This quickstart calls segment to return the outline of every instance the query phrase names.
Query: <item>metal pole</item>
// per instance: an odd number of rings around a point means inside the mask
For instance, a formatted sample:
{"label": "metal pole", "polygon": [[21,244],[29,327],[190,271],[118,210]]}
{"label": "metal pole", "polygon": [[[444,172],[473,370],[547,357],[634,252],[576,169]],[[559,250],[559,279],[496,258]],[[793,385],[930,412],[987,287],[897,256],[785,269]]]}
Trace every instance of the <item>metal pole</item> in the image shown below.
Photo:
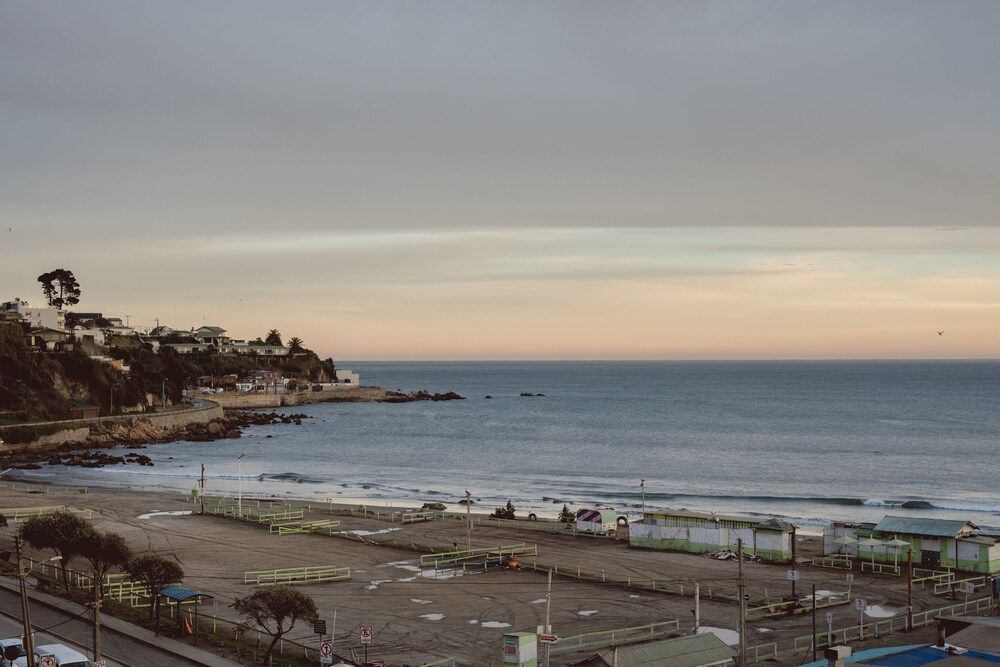
{"label": "metal pole", "polygon": [[[546,634],[551,634],[550,615],[552,576],[552,572],[551,568],[548,572],[547,583],[546,606],[545,631]],[[546,643],[545,652],[545,667],[549,667],[550,661],[550,643]]]}
{"label": "metal pole", "polygon": [[694,625],[695,633],[697,634],[700,624],[700,582],[695,582],[694,598],[695,602],[694,613]]}
{"label": "metal pole", "polygon": [[645,499],[644,484],[645,480],[641,478],[640,484],[642,501],[642,511],[644,515],[645,513]]}
{"label": "metal pole", "polygon": [[466,498],[467,520],[467,548],[471,551],[472,547],[471,538],[472,529],[471,510],[471,494],[468,489],[465,490]]}
{"label": "metal pole", "polygon": [[205,501],[205,465],[201,463],[200,488],[200,514],[204,515],[205,507],[204,509]]}
{"label": "metal pole", "polygon": [[29,605],[26,584],[26,574],[22,568],[21,540],[18,536],[14,539],[17,562],[17,568],[21,600],[22,612],[22,623],[24,635],[23,644],[26,651],[26,655],[27,667],[34,667],[35,662],[34,649],[34,640],[32,634]]}
{"label": "metal pole", "polygon": [[743,565],[743,543],[742,539],[738,538],[738,582],[739,604],[739,667],[745,667],[747,663],[746,660],[746,602],[745,597],[746,586],[744,578]]}
{"label": "metal pole", "polygon": [[242,484],[241,463],[242,459],[247,455],[246,451],[239,456],[237,460],[238,464],[238,516],[242,518]]}
{"label": "metal pole", "polygon": [[[791,541],[792,567],[793,571],[797,569],[796,558],[796,529],[794,524],[792,528]],[[797,600],[796,591],[796,579],[791,579],[791,593],[793,602]]]}
{"label": "metal pole", "polygon": [[102,598],[101,593],[102,583],[98,578],[98,573],[95,569],[93,573],[93,587],[94,591],[93,608],[93,655],[95,663],[101,661],[100,620],[100,610]]}
{"label": "metal pole", "polygon": [[817,658],[816,636],[817,632],[816,627],[816,588],[815,584],[812,584],[812,653],[813,661],[815,662]]}
{"label": "metal pole", "polygon": [[907,597],[907,630],[913,630],[913,598],[913,561],[912,542],[908,550]]}

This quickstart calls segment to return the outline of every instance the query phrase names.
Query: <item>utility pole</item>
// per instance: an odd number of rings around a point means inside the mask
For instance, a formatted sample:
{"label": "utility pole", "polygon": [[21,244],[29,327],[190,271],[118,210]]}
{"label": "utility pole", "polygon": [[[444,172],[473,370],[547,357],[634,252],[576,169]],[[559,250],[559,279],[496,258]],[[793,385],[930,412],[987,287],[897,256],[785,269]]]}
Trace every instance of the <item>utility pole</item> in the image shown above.
{"label": "utility pole", "polygon": [[[796,529],[794,525],[792,526],[791,541],[792,569],[797,571],[796,546]],[[791,594],[793,602],[797,601],[796,590],[796,581],[793,577],[791,581]]]}
{"label": "utility pole", "polygon": [[[551,634],[550,615],[551,598],[552,578],[552,571],[551,568],[548,572],[547,587],[546,601],[545,634]],[[545,667],[549,667],[550,663],[550,643],[546,643],[545,648]]]}
{"label": "utility pole", "polygon": [[201,471],[199,483],[200,489],[199,499],[200,505],[200,514],[204,515],[205,509],[205,465],[201,463]]}
{"label": "utility pole", "polygon": [[22,564],[22,542],[20,538],[16,536],[14,540],[17,562],[17,577],[18,575],[22,611],[23,639],[23,643],[26,653],[27,667],[34,667],[35,659],[34,652],[34,639],[32,634],[29,605],[26,584],[26,574],[23,569]]}
{"label": "utility pole", "polygon": [[697,634],[700,626],[700,582],[695,582],[694,600],[695,604],[694,611],[694,626],[695,634]]}
{"label": "utility pole", "polygon": [[472,529],[471,510],[471,494],[468,489],[465,490],[466,498],[467,522],[467,548],[471,551],[472,547],[471,538]]}
{"label": "utility pole", "polygon": [[642,510],[643,514],[645,514],[645,495],[644,486],[645,480],[641,478],[640,482]]}
{"label": "utility pole", "polygon": [[101,661],[101,652],[100,629],[101,625],[100,616],[100,610],[102,602],[102,587],[103,582],[98,579],[98,572],[95,570],[93,574],[93,588],[94,592],[93,609],[93,658],[95,663]]}
{"label": "utility pole", "polygon": [[739,652],[738,656],[739,660],[739,667],[746,667],[746,586],[743,569],[743,543],[742,539],[738,539],[737,543],[738,551],[738,584],[739,606],[739,623],[738,627],[739,639]]}
{"label": "utility pole", "polygon": [[815,662],[817,658],[816,635],[816,588],[815,584],[812,584],[812,608],[811,612],[812,618],[812,652],[813,662]]}
{"label": "utility pole", "polygon": [[913,627],[913,561],[912,542],[908,551],[907,584],[907,629],[912,631]]}

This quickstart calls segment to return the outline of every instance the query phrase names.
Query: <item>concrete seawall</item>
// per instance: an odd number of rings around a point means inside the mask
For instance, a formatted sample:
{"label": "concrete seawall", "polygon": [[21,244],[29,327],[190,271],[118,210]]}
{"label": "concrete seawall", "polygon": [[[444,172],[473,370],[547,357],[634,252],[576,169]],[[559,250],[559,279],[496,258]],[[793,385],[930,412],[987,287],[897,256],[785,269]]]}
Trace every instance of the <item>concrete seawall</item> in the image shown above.
{"label": "concrete seawall", "polygon": [[11,451],[27,449],[43,449],[71,442],[81,442],[86,440],[92,426],[102,423],[114,422],[129,423],[136,421],[147,422],[165,430],[182,427],[198,423],[207,423],[224,417],[223,407],[218,401],[200,399],[191,408],[160,413],[150,413],[37,423],[24,425],[34,427],[64,427],[55,432],[40,435],[38,439],[29,443],[4,443],[0,440],[0,451]]}
{"label": "concrete seawall", "polygon": [[220,404],[225,408],[231,409],[242,408],[274,408],[326,402],[369,402],[383,400],[386,396],[386,389],[374,387],[349,387],[318,391],[295,392],[274,394],[223,393],[211,395],[211,400]]}

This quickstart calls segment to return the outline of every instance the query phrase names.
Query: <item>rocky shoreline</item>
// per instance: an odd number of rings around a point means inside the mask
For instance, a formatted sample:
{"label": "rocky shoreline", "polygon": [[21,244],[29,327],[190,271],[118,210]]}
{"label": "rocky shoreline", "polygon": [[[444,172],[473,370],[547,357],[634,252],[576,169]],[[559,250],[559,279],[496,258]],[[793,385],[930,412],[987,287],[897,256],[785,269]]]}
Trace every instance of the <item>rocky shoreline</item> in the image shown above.
{"label": "rocky shoreline", "polygon": [[137,416],[133,419],[103,422],[92,425],[85,439],[45,449],[23,449],[0,454],[0,469],[10,468],[28,470],[40,469],[45,465],[66,465],[93,468],[122,464],[153,465],[149,457],[132,451],[122,456],[101,451],[120,447],[131,450],[141,449],[148,445],[180,441],[203,442],[241,437],[243,428],[256,425],[287,424],[300,425],[309,415],[241,410],[227,411],[225,417],[205,423],[194,423],[179,427],[167,428]]}

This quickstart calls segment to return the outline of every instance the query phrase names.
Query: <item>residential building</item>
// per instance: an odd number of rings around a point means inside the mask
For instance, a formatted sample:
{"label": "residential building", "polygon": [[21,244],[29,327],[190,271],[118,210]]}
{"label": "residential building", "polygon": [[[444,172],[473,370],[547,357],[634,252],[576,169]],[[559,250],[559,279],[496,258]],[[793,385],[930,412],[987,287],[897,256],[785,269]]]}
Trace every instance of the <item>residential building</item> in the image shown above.
{"label": "residential building", "polygon": [[214,347],[212,345],[205,343],[165,343],[160,346],[163,347],[168,347],[180,354],[188,354],[208,351]]}
{"label": "residential building", "polygon": [[105,346],[107,341],[104,329],[93,327],[86,327],[81,325],[77,325],[73,328],[72,332],[75,339],[82,342],[88,342],[100,346]]}
{"label": "residential building", "polygon": [[71,399],[70,401],[71,418],[76,419],[81,419],[97,417],[99,416],[99,407],[81,400]]}
{"label": "residential building", "polygon": [[0,304],[0,313],[15,313],[28,323],[33,328],[43,328],[61,330],[66,330],[66,311],[52,307],[33,308],[26,301],[16,298],[14,300]]}
{"label": "residential building", "polygon": [[65,348],[67,343],[71,341],[71,335],[64,331],[46,328],[37,328],[29,331],[29,340],[32,347],[49,351],[56,351]]}
{"label": "residential building", "polygon": [[360,385],[360,375],[348,369],[336,369],[335,374],[335,379],[337,383],[343,384]]}
{"label": "residential building", "polygon": [[226,334],[226,329],[215,326],[205,325],[191,331],[191,335],[202,342],[210,344],[214,346],[225,345],[229,343],[230,339]]}
{"label": "residential building", "polygon": [[790,561],[792,557],[792,542],[794,534],[794,526],[778,519],[767,519],[680,510],[647,510],[641,522],[633,522],[629,527],[629,544],[633,547],[684,551],[694,553],[705,553],[723,550],[737,550],[738,540],[742,540],[744,552],[768,561]]}

